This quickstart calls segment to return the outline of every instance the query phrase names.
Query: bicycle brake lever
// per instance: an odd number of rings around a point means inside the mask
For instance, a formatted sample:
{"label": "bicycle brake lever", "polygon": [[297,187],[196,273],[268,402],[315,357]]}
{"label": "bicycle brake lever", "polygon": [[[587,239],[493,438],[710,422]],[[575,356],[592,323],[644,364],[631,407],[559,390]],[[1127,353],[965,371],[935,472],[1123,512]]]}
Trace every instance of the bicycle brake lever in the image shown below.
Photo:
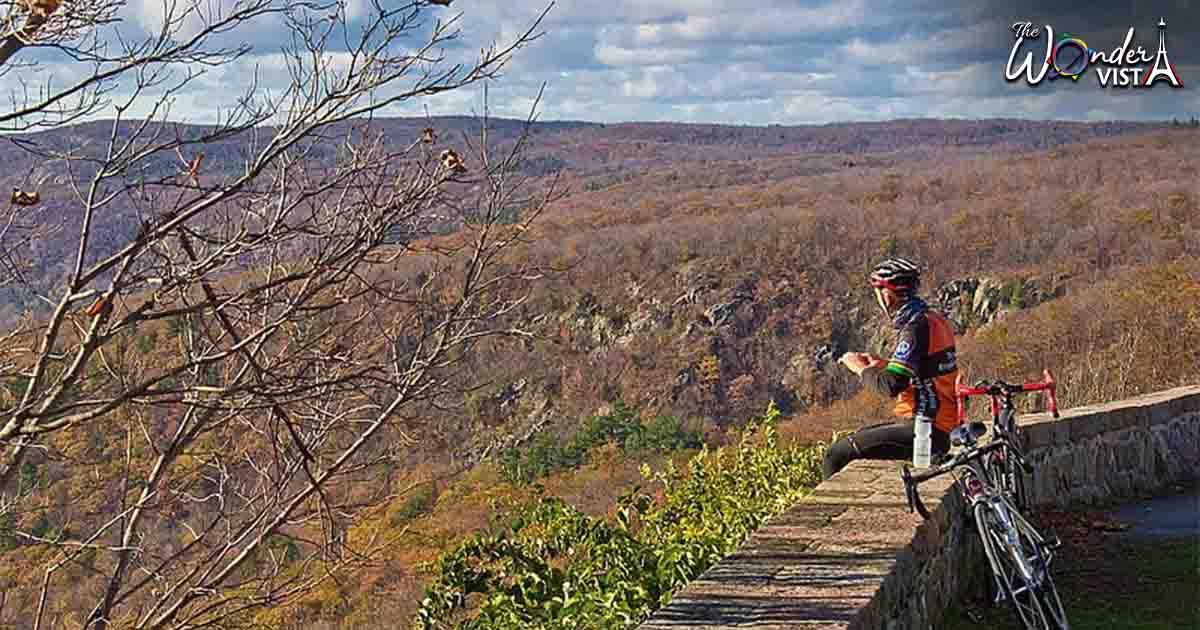
{"label": "bicycle brake lever", "polygon": [[912,477],[908,465],[903,465],[901,471],[901,476],[905,484],[906,493],[906,497],[908,504],[908,509],[910,513],[915,511],[921,515],[924,519],[928,520],[931,516],[919,496],[916,486],[912,481]]}

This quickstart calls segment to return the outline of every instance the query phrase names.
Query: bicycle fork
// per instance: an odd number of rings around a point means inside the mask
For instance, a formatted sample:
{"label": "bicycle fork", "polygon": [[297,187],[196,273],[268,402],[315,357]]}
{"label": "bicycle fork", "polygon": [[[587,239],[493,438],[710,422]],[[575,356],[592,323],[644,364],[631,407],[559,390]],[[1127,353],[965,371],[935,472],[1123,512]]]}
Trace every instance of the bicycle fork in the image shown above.
{"label": "bicycle fork", "polygon": [[[1023,585],[1012,589],[1012,596],[1015,597],[1023,593],[1031,586],[1035,588],[1040,587],[1042,574],[1049,567],[1041,567],[1038,571],[1032,566],[1022,546],[1018,530],[1009,511],[1009,507],[1001,497],[992,496],[987,498],[990,513],[998,525],[1004,537],[1003,546],[1013,560],[1014,564],[1022,579],[1018,582]],[[996,583],[996,595],[994,603],[998,604],[1005,599],[1005,590],[1002,586],[999,576],[994,574],[993,578]],[[1043,553],[1039,553],[1038,557],[1046,557]]]}

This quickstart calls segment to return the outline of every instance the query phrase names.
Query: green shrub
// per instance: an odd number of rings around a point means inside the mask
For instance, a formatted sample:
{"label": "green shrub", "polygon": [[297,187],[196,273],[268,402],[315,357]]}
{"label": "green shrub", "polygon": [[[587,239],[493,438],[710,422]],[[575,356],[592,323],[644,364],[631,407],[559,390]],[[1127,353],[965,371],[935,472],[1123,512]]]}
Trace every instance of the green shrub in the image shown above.
{"label": "green shrub", "polygon": [[511,482],[530,482],[554,471],[580,467],[588,461],[588,454],[592,449],[610,442],[616,443],[625,453],[662,452],[700,447],[702,442],[699,430],[686,428],[680,419],[668,416],[655,418],[645,425],[640,421],[638,413],[619,400],[610,413],[597,415],[588,418],[578,432],[563,444],[549,433],[539,434],[526,449],[510,449],[501,454],[501,466],[504,477]]}
{"label": "green shrub", "polygon": [[291,537],[279,535],[272,535],[268,541],[268,546],[283,556],[285,562],[290,563],[295,562],[301,558],[299,548]]}
{"label": "green shrub", "polygon": [[39,538],[48,537],[47,535],[51,530],[50,524],[47,517],[43,512],[39,517],[30,530],[30,535]]}
{"label": "green shrub", "polygon": [[17,375],[10,378],[4,385],[8,390],[9,394],[15,399],[20,400],[24,395],[31,378],[21,375]]}
{"label": "green shrub", "polygon": [[18,493],[28,493],[41,485],[41,476],[35,464],[29,461],[26,461],[21,464],[19,471],[19,476]]}
{"label": "green shrub", "polygon": [[138,337],[138,345],[139,351],[143,354],[150,354],[154,349],[157,342],[157,334],[153,332],[148,333]]}
{"label": "green shrub", "polygon": [[[712,451],[705,448],[690,460],[685,472],[670,466],[655,475],[644,465],[643,476],[662,486],[664,500],[657,506],[651,496],[637,489],[621,498],[615,521],[588,516],[558,497],[541,495],[538,500],[516,510],[509,526],[494,534],[479,534],[440,556],[431,566],[435,573],[413,623],[420,630],[455,628],[463,630],[624,629],[637,625],[688,582],[738,546],[763,520],[788,508],[820,480],[821,447],[779,447],[774,424],[779,414],[772,404],[762,424],[751,424],[734,447]],[[472,617],[469,596],[482,595]]]}
{"label": "green shrub", "polygon": [[434,504],[434,489],[432,484],[425,484],[413,490],[412,495],[405,502],[393,515],[393,522],[402,522],[410,520],[429,513],[432,509]]}
{"label": "green shrub", "polygon": [[638,430],[629,436],[622,446],[627,452],[634,453],[647,451],[662,453],[677,450],[683,450],[699,448],[704,444],[699,430],[685,428],[683,421],[674,416],[658,416],[645,425],[638,425]]}
{"label": "green shrub", "polygon": [[1025,284],[1022,279],[1016,279],[1009,284],[1006,291],[1009,302],[1012,308],[1021,309],[1026,307]]}
{"label": "green shrub", "polygon": [[9,551],[16,548],[19,543],[18,538],[15,533],[15,515],[11,512],[0,514],[0,552]]}

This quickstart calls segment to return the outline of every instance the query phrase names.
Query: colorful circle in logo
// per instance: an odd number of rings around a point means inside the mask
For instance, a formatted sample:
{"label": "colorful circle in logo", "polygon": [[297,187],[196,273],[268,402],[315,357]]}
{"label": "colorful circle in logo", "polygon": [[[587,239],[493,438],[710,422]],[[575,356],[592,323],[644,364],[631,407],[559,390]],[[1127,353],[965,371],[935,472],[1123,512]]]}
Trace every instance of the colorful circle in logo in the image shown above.
{"label": "colorful circle in logo", "polygon": [[1085,71],[1088,64],[1088,57],[1089,49],[1086,43],[1081,39],[1064,34],[1055,45],[1050,60],[1055,71],[1060,75],[1069,77],[1073,80],[1078,80],[1079,76]]}

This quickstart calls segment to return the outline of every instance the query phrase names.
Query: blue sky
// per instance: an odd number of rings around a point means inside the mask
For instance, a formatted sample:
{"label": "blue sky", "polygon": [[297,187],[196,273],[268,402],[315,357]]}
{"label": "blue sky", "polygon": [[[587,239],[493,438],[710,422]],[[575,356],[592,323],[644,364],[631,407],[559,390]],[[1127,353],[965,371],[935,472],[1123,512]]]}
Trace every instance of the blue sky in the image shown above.
{"label": "blue sky", "polygon": [[[523,116],[541,84],[547,84],[540,118],[600,121],[660,120],[746,124],[799,124],[919,117],[1010,117],[1082,120],[1183,118],[1200,112],[1200,9],[1192,1],[1047,3],[1028,0],[973,2],[858,0],[816,1],[774,0],[559,0],[542,26],[545,35],[514,58],[504,77],[489,88],[492,108],[498,115]],[[1167,18],[1168,51],[1185,87],[1175,90],[1162,83],[1149,90],[1101,88],[1091,72],[1076,83],[1060,80],[1035,87],[1004,81],[1003,72],[1014,39],[1010,24],[1024,19],[1084,37],[1092,47],[1108,50],[1120,44],[1128,27],[1136,27],[1135,44],[1156,50],[1158,17]],[[254,55],[238,66],[210,72],[177,98],[172,116],[194,122],[210,120],[217,104],[250,79],[250,68],[258,64],[268,87],[282,87],[278,53],[287,33],[281,25],[258,23],[243,36],[255,47]],[[461,45],[446,51],[450,59],[465,59],[487,44],[508,42],[548,5],[542,0],[457,0],[448,8],[430,7],[429,18],[461,15]],[[480,108],[482,90],[474,89],[409,103],[391,114],[462,114]],[[131,24],[155,25],[162,14],[162,0],[130,0],[124,17]],[[352,16],[369,11],[369,0],[345,0]],[[41,71],[64,76],[79,70],[51,63]]]}

